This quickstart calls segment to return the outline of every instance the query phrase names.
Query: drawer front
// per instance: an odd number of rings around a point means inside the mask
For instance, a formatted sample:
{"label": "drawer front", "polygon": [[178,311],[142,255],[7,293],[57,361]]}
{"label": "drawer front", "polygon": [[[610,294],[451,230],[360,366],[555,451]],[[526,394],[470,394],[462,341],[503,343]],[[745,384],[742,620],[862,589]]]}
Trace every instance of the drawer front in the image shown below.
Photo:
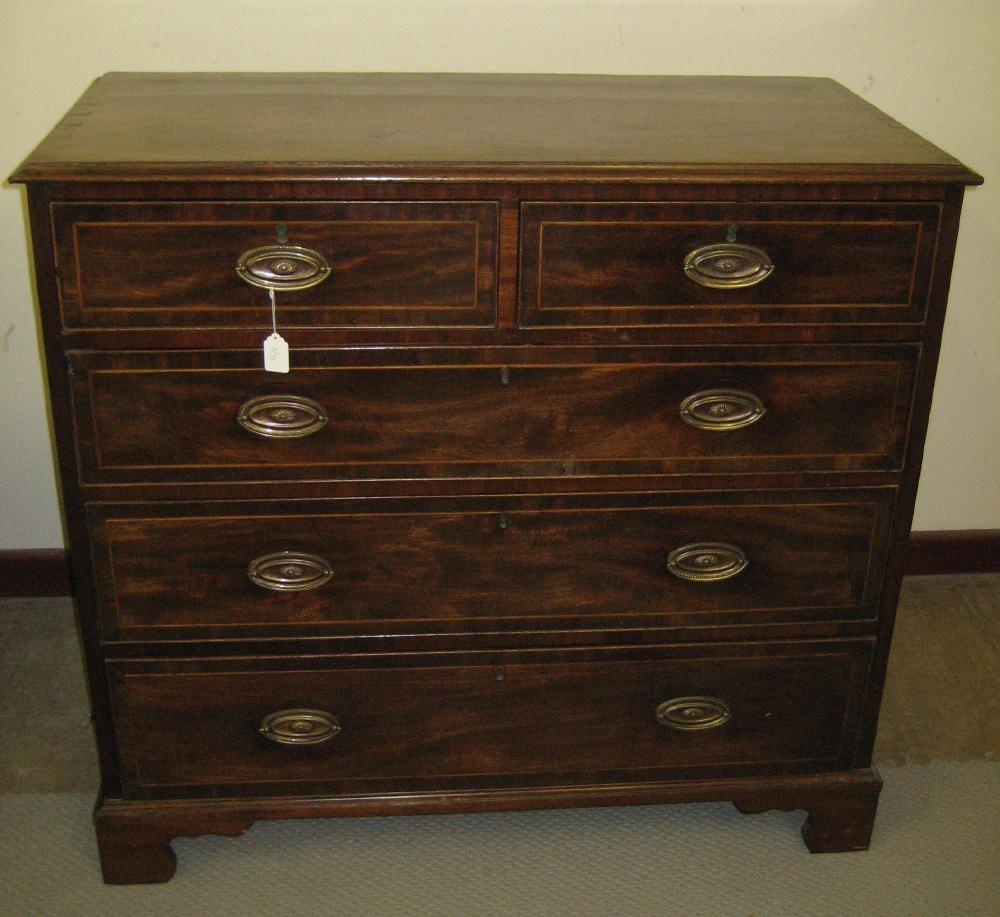
{"label": "drawer front", "polygon": [[[345,792],[558,783],[624,782],[689,775],[703,776],[821,771],[849,765],[859,705],[872,650],[867,640],[819,644],[715,645],[701,648],[549,654],[515,653],[422,662],[388,657],[190,661],[112,662],[109,667],[125,794],[224,792]],[[287,744],[290,736],[320,739],[313,744]]]}
{"label": "drawer front", "polygon": [[304,351],[292,354],[294,369],[286,376],[262,372],[258,352],[73,354],[75,403],[84,482],[335,478],[346,479],[504,477],[786,470],[897,470],[902,464],[917,348],[897,346],[840,348],[652,348],[650,353],[558,350],[542,355],[520,351],[458,352]]}
{"label": "drawer front", "polygon": [[242,254],[285,242],[321,255],[330,271],[311,274],[315,267],[293,253],[291,259],[250,259],[249,274],[269,280],[274,263],[280,283],[282,270],[303,283],[324,276],[314,287],[298,290],[278,290],[279,326],[367,326],[390,327],[491,326],[495,323],[498,205],[494,202],[356,202],[308,203],[62,204],[52,208],[64,325],[71,327],[192,328],[270,328],[271,317],[268,290],[242,280],[236,270]]}
{"label": "drawer front", "polygon": [[940,210],[932,204],[539,203],[522,204],[520,319],[524,326],[605,326],[609,325],[920,322],[924,320]]}
{"label": "drawer front", "polygon": [[371,504],[253,504],[179,504],[163,507],[104,505],[89,508],[105,634],[109,639],[156,640],[324,635],[386,637],[417,634],[518,632],[578,628],[680,627],[875,619],[894,490],[651,495],[573,499],[555,508],[538,507],[540,501],[410,500],[411,510],[371,513]]}

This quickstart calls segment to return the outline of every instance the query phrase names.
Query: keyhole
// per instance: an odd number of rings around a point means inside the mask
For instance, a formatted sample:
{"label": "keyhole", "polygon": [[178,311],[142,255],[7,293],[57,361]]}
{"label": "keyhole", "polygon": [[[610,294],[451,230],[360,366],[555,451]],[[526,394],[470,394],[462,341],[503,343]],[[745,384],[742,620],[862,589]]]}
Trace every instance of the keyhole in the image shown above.
{"label": "keyhole", "polygon": [[498,519],[498,525],[501,531],[505,531],[508,529],[509,523],[508,515],[504,512],[500,512]]}
{"label": "keyhole", "polygon": [[280,244],[289,244],[287,225],[285,224],[277,224],[276,230],[277,238],[277,242]]}
{"label": "keyhole", "polygon": [[502,385],[509,385],[511,376],[510,370],[508,366],[502,366],[500,372],[500,381]]}
{"label": "keyhole", "polygon": [[738,225],[734,223],[727,224],[726,233],[726,242],[732,243],[736,241],[738,232]]}

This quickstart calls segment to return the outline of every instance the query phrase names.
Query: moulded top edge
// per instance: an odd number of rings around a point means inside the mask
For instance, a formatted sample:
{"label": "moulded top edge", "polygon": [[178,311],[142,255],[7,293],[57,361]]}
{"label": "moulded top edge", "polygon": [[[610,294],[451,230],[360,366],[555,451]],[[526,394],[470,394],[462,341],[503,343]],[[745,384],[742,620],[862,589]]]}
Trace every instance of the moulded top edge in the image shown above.
{"label": "moulded top edge", "polygon": [[871,184],[955,184],[974,186],[983,184],[984,177],[960,164],[892,165],[872,164],[734,164],[558,163],[382,163],[249,162],[125,163],[118,162],[48,163],[27,161],[9,178],[11,184],[46,182],[131,183],[157,181],[203,182],[358,181],[381,182],[481,182],[485,181],[558,182],[589,181],[691,183],[833,184],[847,182]]}

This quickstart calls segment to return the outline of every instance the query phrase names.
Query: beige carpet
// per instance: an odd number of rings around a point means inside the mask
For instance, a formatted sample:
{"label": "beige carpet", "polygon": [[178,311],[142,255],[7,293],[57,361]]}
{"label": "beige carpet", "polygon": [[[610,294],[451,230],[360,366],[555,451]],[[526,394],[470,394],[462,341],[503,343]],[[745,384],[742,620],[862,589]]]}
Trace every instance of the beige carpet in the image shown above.
{"label": "beige carpet", "polygon": [[583,915],[755,915],[1000,915],[1000,576],[923,578],[906,581],[878,747],[884,790],[870,852],[812,857],[797,836],[804,814],[776,812],[744,817],[727,804],[427,817],[259,823],[245,837],[175,840],[180,866],[174,879],[164,886],[109,887],[101,883],[90,819],[95,774],[75,642],[66,600],[0,601],[0,913],[6,915],[286,915]]}
{"label": "beige carpet", "polygon": [[102,885],[89,822],[90,794],[8,795],[0,798],[0,911],[8,915],[60,915],[64,917],[167,915],[398,915],[457,917],[525,915],[684,915],[915,915],[996,917],[1000,906],[1000,764],[965,762],[883,768],[886,781],[871,850],[865,853],[811,856],[797,838],[802,813],[769,813],[749,818],[722,804],[498,814],[260,823],[240,839],[206,838],[175,841],[180,868],[167,885],[116,887]]}

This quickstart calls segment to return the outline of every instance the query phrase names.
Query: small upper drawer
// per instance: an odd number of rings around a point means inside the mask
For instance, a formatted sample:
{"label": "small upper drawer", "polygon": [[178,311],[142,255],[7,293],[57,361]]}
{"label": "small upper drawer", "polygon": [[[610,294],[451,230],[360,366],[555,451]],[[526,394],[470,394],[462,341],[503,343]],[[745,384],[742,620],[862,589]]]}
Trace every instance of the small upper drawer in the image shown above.
{"label": "small upper drawer", "polygon": [[[246,277],[276,282],[279,322],[284,326],[368,326],[389,327],[492,326],[496,315],[497,204],[493,202],[396,202],[355,201],[311,203],[188,203],[59,204],[52,206],[63,321],[67,327],[163,327],[268,328],[271,320],[268,292],[237,273],[242,259]],[[314,282],[308,289],[286,289]]]}
{"label": "small upper drawer", "polygon": [[936,204],[701,203],[530,203],[522,204],[520,321],[523,326],[590,326],[675,324],[921,322],[924,318],[940,211]]}
{"label": "small upper drawer", "polygon": [[902,464],[917,349],[907,344],[881,347],[553,348],[544,349],[355,349],[295,351],[289,375],[262,372],[259,351],[96,353],[72,353],[74,400],[83,479],[87,483],[212,480],[461,478],[814,470],[897,470]]}

